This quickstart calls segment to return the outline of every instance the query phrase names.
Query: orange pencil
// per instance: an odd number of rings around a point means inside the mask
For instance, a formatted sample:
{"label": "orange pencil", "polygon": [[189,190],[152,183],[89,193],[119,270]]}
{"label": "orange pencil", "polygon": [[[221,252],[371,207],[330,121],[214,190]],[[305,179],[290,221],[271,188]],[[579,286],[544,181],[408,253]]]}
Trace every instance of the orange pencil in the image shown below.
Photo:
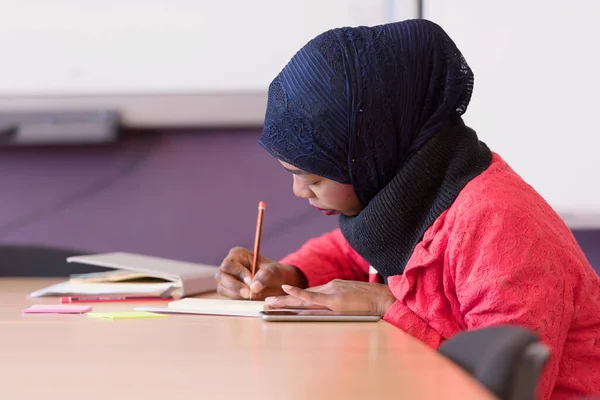
{"label": "orange pencil", "polygon": [[252,266],[252,278],[253,280],[258,265],[260,245],[261,241],[262,229],[264,213],[266,208],[266,205],[264,201],[260,201],[258,205],[258,217],[256,231],[254,248],[254,252]]}

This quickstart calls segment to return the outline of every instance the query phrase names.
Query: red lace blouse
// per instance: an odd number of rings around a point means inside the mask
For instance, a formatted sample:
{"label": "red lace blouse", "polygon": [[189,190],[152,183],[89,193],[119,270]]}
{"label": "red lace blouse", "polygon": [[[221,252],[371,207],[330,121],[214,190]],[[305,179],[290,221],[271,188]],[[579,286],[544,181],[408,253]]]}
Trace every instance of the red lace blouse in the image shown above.
{"label": "red lace blouse", "polygon": [[[463,189],[453,204],[428,229],[409,260],[403,275],[389,277],[388,284],[397,300],[387,312],[385,320],[434,348],[457,332],[503,323],[517,324],[533,329],[552,350],[552,355],[545,369],[539,388],[539,399],[566,399],[576,395],[600,394],[600,279],[589,264],[569,229],[551,207],[495,153],[491,166]],[[284,258],[281,263],[294,265],[304,272],[310,286],[325,284],[334,278],[378,282],[379,276],[347,243],[338,229],[309,241],[296,252]]]}

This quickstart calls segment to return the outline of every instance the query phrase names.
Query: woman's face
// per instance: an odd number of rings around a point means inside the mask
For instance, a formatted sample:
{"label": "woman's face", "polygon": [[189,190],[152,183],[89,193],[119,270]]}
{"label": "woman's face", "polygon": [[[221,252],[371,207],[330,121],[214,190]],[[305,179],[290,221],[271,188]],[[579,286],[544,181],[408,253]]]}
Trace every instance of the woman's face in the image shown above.
{"label": "woman's face", "polygon": [[283,167],[293,174],[293,191],[295,196],[300,198],[307,199],[312,206],[318,208],[327,215],[343,214],[347,216],[355,216],[361,211],[363,207],[350,184],[342,184],[337,182],[299,169],[290,164],[280,161]]}

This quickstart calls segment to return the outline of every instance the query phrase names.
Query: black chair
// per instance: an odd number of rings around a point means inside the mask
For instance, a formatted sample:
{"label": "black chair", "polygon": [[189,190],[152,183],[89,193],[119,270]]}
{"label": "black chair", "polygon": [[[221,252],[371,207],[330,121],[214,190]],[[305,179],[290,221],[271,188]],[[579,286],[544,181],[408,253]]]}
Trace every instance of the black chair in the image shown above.
{"label": "black chair", "polygon": [[516,326],[502,325],[459,333],[446,341],[440,346],[438,351],[470,374],[492,393],[502,400],[532,400],[536,398],[536,390],[539,379],[550,354],[549,348],[540,342],[537,336],[530,331]]}
{"label": "black chair", "polygon": [[71,274],[82,273],[101,272],[109,269],[90,265],[67,263],[66,259],[72,256],[86,254],[91,254],[91,252],[81,251],[70,249],[38,246],[22,245],[0,245],[0,277],[65,277]]}

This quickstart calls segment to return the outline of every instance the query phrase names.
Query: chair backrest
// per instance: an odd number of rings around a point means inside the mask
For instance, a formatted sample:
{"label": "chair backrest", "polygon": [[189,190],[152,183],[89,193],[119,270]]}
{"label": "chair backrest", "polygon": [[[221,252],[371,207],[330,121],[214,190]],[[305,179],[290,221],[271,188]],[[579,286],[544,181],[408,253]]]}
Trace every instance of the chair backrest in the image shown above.
{"label": "chair backrest", "polygon": [[512,386],[512,392],[509,398],[515,400],[527,400],[535,398],[537,385],[546,363],[550,355],[550,349],[544,344],[537,342],[527,346],[516,372]]}
{"label": "chair backrest", "polygon": [[439,351],[469,373],[490,391],[503,400],[535,400],[536,389],[539,379],[550,353],[549,348],[541,343],[535,334],[528,330],[517,326],[501,325],[460,333],[449,339],[440,346]]}

